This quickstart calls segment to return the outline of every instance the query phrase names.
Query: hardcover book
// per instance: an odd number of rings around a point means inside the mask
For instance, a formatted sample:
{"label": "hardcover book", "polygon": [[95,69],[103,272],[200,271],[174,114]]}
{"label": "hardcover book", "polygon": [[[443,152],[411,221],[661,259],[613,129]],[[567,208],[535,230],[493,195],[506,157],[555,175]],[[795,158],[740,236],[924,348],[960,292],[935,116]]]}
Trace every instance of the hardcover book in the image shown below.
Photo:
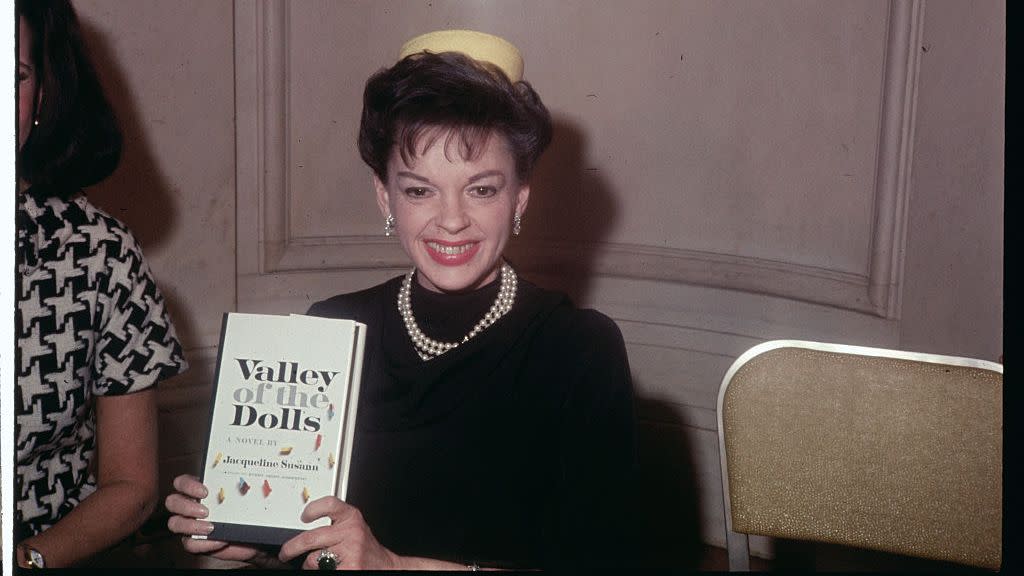
{"label": "hardcover book", "polygon": [[304,530],[330,523],[326,518],[305,524],[299,517],[307,503],[330,494],[345,500],[354,432],[365,337],[365,325],[353,321],[297,315],[285,316],[228,312],[223,323],[209,433],[201,479],[210,492],[203,500],[215,529],[207,536],[192,537],[228,541],[279,545]]}

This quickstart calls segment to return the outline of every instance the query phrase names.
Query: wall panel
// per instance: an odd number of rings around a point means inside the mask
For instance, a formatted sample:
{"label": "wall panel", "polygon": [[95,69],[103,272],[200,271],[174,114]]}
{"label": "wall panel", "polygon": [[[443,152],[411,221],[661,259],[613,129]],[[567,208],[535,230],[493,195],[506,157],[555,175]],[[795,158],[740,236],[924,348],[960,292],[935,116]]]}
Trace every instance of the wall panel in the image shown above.
{"label": "wall panel", "polygon": [[[514,254],[524,267],[545,270],[573,268],[577,273],[664,279],[779,295],[897,317],[916,58],[920,4],[906,0],[890,4],[838,3],[649,3],[644,10],[627,10],[613,3],[543,5],[548,17],[541,24],[522,15],[542,10],[540,3],[518,3],[519,14],[490,29],[521,43],[528,66],[527,76],[545,97],[556,122],[556,141],[534,178],[528,233]],[[257,120],[244,153],[263,169],[253,191],[260,198],[260,213],[254,216],[261,252],[250,265],[265,273],[398,267],[406,260],[394,242],[382,239],[367,170],[354,152],[362,79],[391,60],[407,29],[419,32],[443,25],[479,27],[490,20],[477,5],[458,2],[361,4],[281,0],[240,4],[236,37],[244,81],[240,107]],[[651,37],[650,42],[614,43],[603,37],[608,28],[631,38]],[[535,38],[563,43],[531,59]],[[703,117],[714,125],[698,130],[689,124]],[[566,68],[575,70],[570,82],[563,82]],[[614,65],[626,57],[640,65]],[[706,30],[729,29],[723,36]],[[574,53],[580,62],[562,60]]]}

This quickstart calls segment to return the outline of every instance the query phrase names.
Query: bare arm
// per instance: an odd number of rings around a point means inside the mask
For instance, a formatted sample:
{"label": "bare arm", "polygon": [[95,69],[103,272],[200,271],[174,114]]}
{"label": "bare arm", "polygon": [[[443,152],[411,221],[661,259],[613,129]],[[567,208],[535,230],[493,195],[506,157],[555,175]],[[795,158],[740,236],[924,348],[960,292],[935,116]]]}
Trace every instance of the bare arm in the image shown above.
{"label": "bare arm", "polygon": [[154,509],[157,498],[157,388],[150,388],[140,392],[119,396],[96,396],[98,478],[96,491],[49,529],[22,542],[43,553],[47,568],[72,566],[119,542],[140,527]]}

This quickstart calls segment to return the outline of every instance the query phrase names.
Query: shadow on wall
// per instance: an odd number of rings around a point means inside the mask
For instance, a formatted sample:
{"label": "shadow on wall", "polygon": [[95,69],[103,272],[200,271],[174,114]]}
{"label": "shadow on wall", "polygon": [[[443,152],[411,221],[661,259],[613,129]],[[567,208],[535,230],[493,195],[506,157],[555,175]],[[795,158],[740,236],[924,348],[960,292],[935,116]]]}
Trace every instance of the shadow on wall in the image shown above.
{"label": "shadow on wall", "polygon": [[529,206],[523,218],[522,234],[509,242],[508,258],[529,277],[542,276],[545,281],[539,283],[549,289],[565,291],[576,303],[587,301],[590,279],[596,274],[597,249],[607,236],[618,216],[618,207],[599,167],[586,163],[587,138],[578,125],[562,117],[553,117],[553,141],[538,163],[532,176]]}
{"label": "shadow on wall", "polygon": [[699,568],[703,552],[698,488],[692,450],[686,424],[678,408],[669,402],[637,396],[636,403],[638,418],[638,444],[639,480],[635,495],[636,527],[639,538],[638,552],[646,557],[638,562],[643,567],[694,570]]}
{"label": "shadow on wall", "polygon": [[85,41],[107,97],[112,104],[124,137],[121,161],[117,170],[107,179],[86,191],[91,201],[126,224],[146,251],[160,247],[175,227],[177,215],[171,197],[172,191],[163,175],[146,138],[145,127],[140,120],[134,96],[129,90],[117,58],[103,34],[84,18],[80,23]]}
{"label": "shadow on wall", "polygon": [[[161,247],[177,224],[177,215],[172,197],[173,191],[165,178],[146,138],[145,127],[140,119],[134,95],[129,91],[118,59],[103,34],[84,18],[80,22],[85,40],[105,93],[115,111],[124,139],[120,165],[110,177],[87,190],[90,201],[126,224],[141,245],[145,253]],[[175,294],[169,292],[166,284],[157,279],[183,348],[192,348],[197,336],[184,307]]]}
{"label": "shadow on wall", "polygon": [[166,308],[171,318],[179,341],[191,365],[195,364],[189,356],[189,351],[194,349],[199,337],[191,318],[190,314],[186,313],[186,305],[172,288],[165,283],[160,283],[157,277],[157,284],[164,298]]}
{"label": "shadow on wall", "polygon": [[[117,56],[104,35],[83,17],[80,22],[85,42],[107,97],[110,101],[118,120],[124,138],[120,165],[110,177],[86,191],[90,201],[127,225],[146,253],[158,248],[164,244],[177,224],[177,217],[170,187],[153,153],[145,133],[146,128],[139,116],[135,95],[130,92]],[[161,476],[160,494],[161,502],[143,527],[117,547],[97,556],[94,565],[112,567],[141,567],[154,566],[193,567],[195,560],[181,549],[178,538],[171,538],[166,546],[158,541],[156,550],[160,553],[159,560],[143,557],[158,539],[152,534],[160,534],[166,523],[167,514],[161,501],[171,489],[170,479]],[[156,278],[183,349],[188,350],[199,340],[184,303],[169,285]],[[160,457],[161,470],[166,465],[167,451],[162,449]],[[160,422],[160,437],[166,437],[167,425]],[[166,385],[162,384],[159,390],[164,391]]]}
{"label": "shadow on wall", "polygon": [[[602,167],[587,157],[587,137],[578,125],[564,118],[555,117],[553,143],[537,165],[531,184],[531,196],[521,235],[509,243],[510,260],[545,288],[564,291],[577,303],[586,305],[592,280],[601,271],[597,256],[619,215],[620,208],[602,173]],[[640,481],[633,494],[622,496],[633,500],[635,533],[638,540],[638,567],[697,570],[703,552],[695,471],[686,425],[677,407],[661,400],[637,396],[636,401],[639,418],[637,444]]]}

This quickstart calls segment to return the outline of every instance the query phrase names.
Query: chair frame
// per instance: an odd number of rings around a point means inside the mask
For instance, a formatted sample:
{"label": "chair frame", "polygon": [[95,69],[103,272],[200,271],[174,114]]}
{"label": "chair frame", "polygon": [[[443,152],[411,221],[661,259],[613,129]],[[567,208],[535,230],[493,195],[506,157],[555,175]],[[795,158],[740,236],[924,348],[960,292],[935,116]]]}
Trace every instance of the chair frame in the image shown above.
{"label": "chair frame", "polygon": [[753,358],[770,351],[782,348],[798,348],[819,351],[866,356],[900,359],[983,369],[1003,373],[1003,366],[994,362],[970,358],[912,352],[899,350],[812,341],[783,339],[768,341],[754,346],[739,356],[726,372],[720,386],[717,403],[717,422],[728,557],[729,571],[750,571],[749,550],[749,539],[747,534],[733,531],[732,511],[730,499],[728,465],[725,448],[723,413],[723,405],[727,389],[737,371]]}

